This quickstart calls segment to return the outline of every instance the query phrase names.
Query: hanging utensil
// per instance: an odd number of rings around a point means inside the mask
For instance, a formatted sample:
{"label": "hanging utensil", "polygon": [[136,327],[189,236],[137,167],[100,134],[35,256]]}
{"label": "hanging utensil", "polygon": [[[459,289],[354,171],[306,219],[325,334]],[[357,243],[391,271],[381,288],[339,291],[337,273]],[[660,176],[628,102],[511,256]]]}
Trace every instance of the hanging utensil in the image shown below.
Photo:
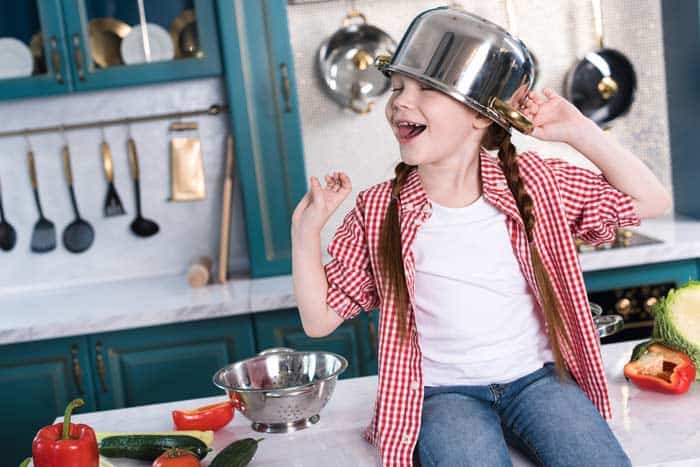
{"label": "hanging utensil", "polygon": [[9,251],[13,249],[16,243],[17,236],[14,227],[6,221],[3,206],[1,192],[1,185],[0,187],[0,249],[5,251]]}
{"label": "hanging utensil", "polygon": [[225,283],[227,278],[228,268],[229,237],[230,223],[231,200],[234,171],[234,156],[233,137],[229,134],[227,137],[226,166],[223,192],[221,229],[219,254],[218,283]]}
{"label": "hanging utensil", "polygon": [[170,26],[169,31],[172,41],[175,46],[175,58],[189,58],[193,57],[200,58],[204,55],[200,45],[195,12],[193,9],[184,9],[179,16],[174,19]]}
{"label": "hanging utensil", "polygon": [[76,219],[66,227],[63,232],[63,243],[67,250],[73,253],[79,253],[88,249],[94,241],[94,231],[91,225],[80,216],[73,186],[73,180],[69,149],[65,143],[62,149],[62,153],[65,175],[68,186],[71,202]]}
{"label": "hanging utensil", "polygon": [[370,99],[383,94],[389,89],[390,80],[374,67],[374,57],[381,54],[392,55],[396,48],[396,42],[384,31],[367,23],[366,16],[353,8],[343,20],[343,26],[321,44],[317,57],[317,64],[325,89],[335,101],[359,114],[365,114],[371,111],[373,103]]}
{"label": "hanging utensil", "polygon": [[[513,36],[518,37],[518,28],[517,24],[516,17],[512,0],[505,0],[506,11],[507,15],[508,30]],[[530,52],[533,64],[534,76],[532,86],[534,88],[537,82],[539,75],[539,63],[534,53],[533,54],[531,49]]]}
{"label": "hanging utensil", "polygon": [[153,221],[142,217],[141,206],[138,157],[135,142],[130,136],[127,141],[127,146],[131,172],[133,181],[136,205],[136,216],[130,226],[133,233],[142,237],[148,237],[156,234],[159,230],[159,226]]}
{"label": "hanging utensil", "polygon": [[636,89],[636,74],[630,61],[625,55],[614,49],[604,48],[602,22],[601,5],[600,0],[592,0],[597,49],[588,53],[569,70],[566,78],[565,93],[567,98],[585,115],[604,128],[608,127],[608,123],[628,112],[633,102]]}
{"label": "hanging utensil", "polygon": [[36,172],[35,162],[33,152],[29,146],[27,156],[30,178],[36,206],[40,217],[34,226],[30,246],[32,252],[41,253],[52,251],[56,246],[56,235],[54,223],[44,217],[38,189],[38,180]]}
{"label": "hanging utensil", "polygon": [[105,217],[108,217],[122,215],[126,213],[123,207],[122,203],[114,185],[114,175],[113,160],[111,151],[103,133],[103,138],[100,146],[105,176],[108,182],[108,186],[103,210]]}

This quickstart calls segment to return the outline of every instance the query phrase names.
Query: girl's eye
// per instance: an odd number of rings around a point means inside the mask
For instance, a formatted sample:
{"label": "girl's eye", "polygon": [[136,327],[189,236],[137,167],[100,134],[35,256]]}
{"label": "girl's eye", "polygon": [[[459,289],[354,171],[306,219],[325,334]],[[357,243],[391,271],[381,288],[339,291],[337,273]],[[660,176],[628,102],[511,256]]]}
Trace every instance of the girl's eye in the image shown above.
{"label": "girl's eye", "polygon": [[403,89],[401,88],[393,88],[392,91],[393,92],[399,91]]}

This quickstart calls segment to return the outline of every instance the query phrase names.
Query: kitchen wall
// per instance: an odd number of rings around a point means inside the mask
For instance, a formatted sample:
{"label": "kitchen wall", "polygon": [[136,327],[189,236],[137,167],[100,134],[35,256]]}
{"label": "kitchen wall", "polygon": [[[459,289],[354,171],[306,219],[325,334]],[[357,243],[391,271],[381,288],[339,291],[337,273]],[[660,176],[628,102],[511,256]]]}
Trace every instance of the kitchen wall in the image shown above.
{"label": "kitchen wall", "polygon": [[[128,215],[105,218],[101,212],[107,189],[99,149],[101,134],[99,129],[66,132],[71,152],[75,188],[81,215],[92,224],[95,231],[95,241],[90,249],[80,254],[69,253],[61,243],[61,232],[74,218],[63,173],[60,152],[63,138],[57,133],[36,135],[30,139],[35,155],[44,214],[55,224],[59,244],[54,251],[42,254],[30,253],[31,230],[38,218],[28,177],[26,154],[27,143],[23,137],[0,138],[0,175],[5,214],[18,233],[17,246],[10,252],[0,252],[0,292],[33,290],[103,281],[186,272],[191,262],[202,254],[217,258],[221,212],[221,197],[225,159],[225,139],[228,129],[228,115],[197,117],[204,161],[207,196],[205,200],[193,202],[167,202],[170,192],[168,121],[157,121],[135,124],[131,130],[140,159],[143,216],[154,219],[160,225],[160,233],[150,238],[138,238],[130,232],[129,226],[135,214],[134,197],[126,150],[127,128],[113,125],[104,130],[114,158],[116,187]],[[17,129],[208,108],[211,104],[227,102],[222,80],[217,77],[164,84],[125,88],[65,96],[0,102],[3,130]],[[249,269],[239,186],[236,182],[232,207],[230,271],[237,272]]]}
{"label": "kitchen wall", "polygon": [[[398,146],[383,115],[388,94],[377,100],[374,111],[367,115],[357,115],[336,105],[323,91],[315,69],[318,48],[322,41],[342,26],[343,17],[351,6],[351,1],[290,4],[288,10],[302,121],[307,175],[322,178],[324,174],[338,170],[348,172],[353,184],[353,192],[333,216],[323,231],[323,245],[327,244],[346,211],[352,207],[357,191],[392,177],[394,167],[399,160]],[[628,115],[617,121],[609,134],[624,143],[647,164],[670,191],[671,185],[670,159],[660,4],[658,0],[619,0],[601,2],[606,47],[615,48],[625,53],[633,63],[638,76],[638,88],[635,102]],[[593,16],[591,2],[587,0],[569,0],[553,2],[542,0],[512,0],[520,37],[537,57],[541,67],[537,88],[550,87],[563,94],[565,74],[580,56],[594,48]],[[385,30],[398,42],[413,17],[421,11],[447,2],[420,0],[357,0],[354,5],[367,16],[369,23]],[[562,157],[572,162],[599,171],[592,163],[563,143],[545,143],[520,134],[512,139],[519,151],[536,149],[544,156]],[[460,0],[460,4],[469,11],[507,27],[505,1]]]}

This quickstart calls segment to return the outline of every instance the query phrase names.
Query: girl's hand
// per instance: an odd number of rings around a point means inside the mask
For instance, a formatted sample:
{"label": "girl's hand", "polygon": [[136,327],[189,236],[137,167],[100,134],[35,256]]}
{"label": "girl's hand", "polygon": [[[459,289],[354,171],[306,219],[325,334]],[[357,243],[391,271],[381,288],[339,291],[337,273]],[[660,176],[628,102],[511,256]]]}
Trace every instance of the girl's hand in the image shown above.
{"label": "girl's hand", "polygon": [[293,212],[292,219],[292,228],[304,231],[312,231],[316,233],[320,232],[328,219],[352,190],[350,178],[344,172],[337,172],[325,176],[326,187],[322,187],[317,177],[310,177],[310,189],[300,201]]}
{"label": "girl's hand", "polygon": [[591,121],[586,117],[570,102],[550,88],[543,88],[542,95],[532,90],[527,96],[525,103],[520,109],[521,113],[530,119],[533,125],[533,131],[529,135],[544,141],[564,142],[569,143],[579,130]]}

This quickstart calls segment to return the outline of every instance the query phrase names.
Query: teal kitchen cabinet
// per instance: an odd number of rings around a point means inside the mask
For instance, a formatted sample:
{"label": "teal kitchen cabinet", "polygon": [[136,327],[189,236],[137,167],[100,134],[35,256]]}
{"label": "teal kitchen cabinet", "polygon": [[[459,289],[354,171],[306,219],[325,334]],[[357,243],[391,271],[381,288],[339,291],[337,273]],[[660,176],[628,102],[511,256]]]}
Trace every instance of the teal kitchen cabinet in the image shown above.
{"label": "teal kitchen cabinet", "polygon": [[[257,352],[274,347],[287,347],[303,351],[313,351],[317,350],[333,352],[342,356],[348,360],[348,367],[344,373],[340,375],[340,379],[377,374],[377,346],[376,319],[369,317],[369,313],[361,312],[356,318],[344,321],[333,333],[325,337],[315,338],[307,336],[303,329],[298,309],[293,308],[253,314],[253,324],[258,345]],[[371,321],[374,327],[370,326]]]}
{"label": "teal kitchen cabinet", "polygon": [[584,280],[588,292],[625,287],[632,287],[640,285],[662,282],[675,282],[679,287],[689,280],[696,280],[698,276],[698,258],[677,261],[647,264],[635,266],[584,272]]}
{"label": "teal kitchen cabinet", "polygon": [[232,362],[253,356],[255,347],[250,317],[246,315],[221,319],[200,321],[92,335],[88,337],[97,404],[100,410],[195,398],[223,394],[222,390],[213,385],[212,378],[216,371]]}
{"label": "teal kitchen cabinet", "polygon": [[[99,43],[91,39],[90,28],[102,24],[101,18],[109,18],[114,27],[107,33],[94,34],[94,38],[106,35],[110,45],[121,40],[121,44],[135,44],[145,47],[140,35],[138,3],[134,0],[62,0],[63,14],[65,21],[65,42],[70,54],[70,62],[75,90],[92,90],[220,75],[221,65],[215,15],[214,0],[144,0],[144,10],[146,21],[156,25],[149,35],[150,62],[146,62],[146,54],[141,48],[127,47],[128,54],[120,54],[118,46],[111,48],[112,54],[103,53]],[[187,30],[193,34],[172,36],[179,26],[193,20],[197,22]],[[169,48],[175,54],[168,56],[163,51]],[[118,39],[119,35],[132,35],[127,38]]]}
{"label": "teal kitchen cabinet", "polygon": [[20,461],[31,454],[31,442],[38,429],[52,423],[57,415],[62,415],[68,402],[77,397],[84,398],[85,406],[77,411],[94,411],[96,407],[88,357],[87,338],[81,337],[60,339],[0,346],[0,430],[0,446],[2,446],[3,465],[18,465]]}
{"label": "teal kitchen cabinet", "polygon": [[58,416],[62,415],[68,402],[77,397],[83,398],[86,406],[77,412],[101,410],[223,394],[211,381],[216,370],[232,362],[254,356],[255,347],[250,314],[231,317],[58,339],[6,345],[0,345],[0,442],[3,449],[3,459],[10,465],[18,465],[20,461],[31,453],[31,442],[38,429],[51,423]]}
{"label": "teal kitchen cabinet", "polygon": [[67,58],[67,48],[64,40],[63,19],[59,0],[28,0],[22,1],[0,0],[2,11],[0,15],[0,37],[3,59],[0,65],[0,100],[5,99],[59,94],[71,91],[71,78]]}
{"label": "teal kitchen cabinet", "polygon": [[241,185],[252,277],[288,274],[291,270],[291,249],[290,232],[291,216],[294,208],[307,189],[294,67],[287,20],[286,0],[217,0],[221,49],[226,78],[226,88],[230,102],[231,122],[235,142],[236,166]]}

